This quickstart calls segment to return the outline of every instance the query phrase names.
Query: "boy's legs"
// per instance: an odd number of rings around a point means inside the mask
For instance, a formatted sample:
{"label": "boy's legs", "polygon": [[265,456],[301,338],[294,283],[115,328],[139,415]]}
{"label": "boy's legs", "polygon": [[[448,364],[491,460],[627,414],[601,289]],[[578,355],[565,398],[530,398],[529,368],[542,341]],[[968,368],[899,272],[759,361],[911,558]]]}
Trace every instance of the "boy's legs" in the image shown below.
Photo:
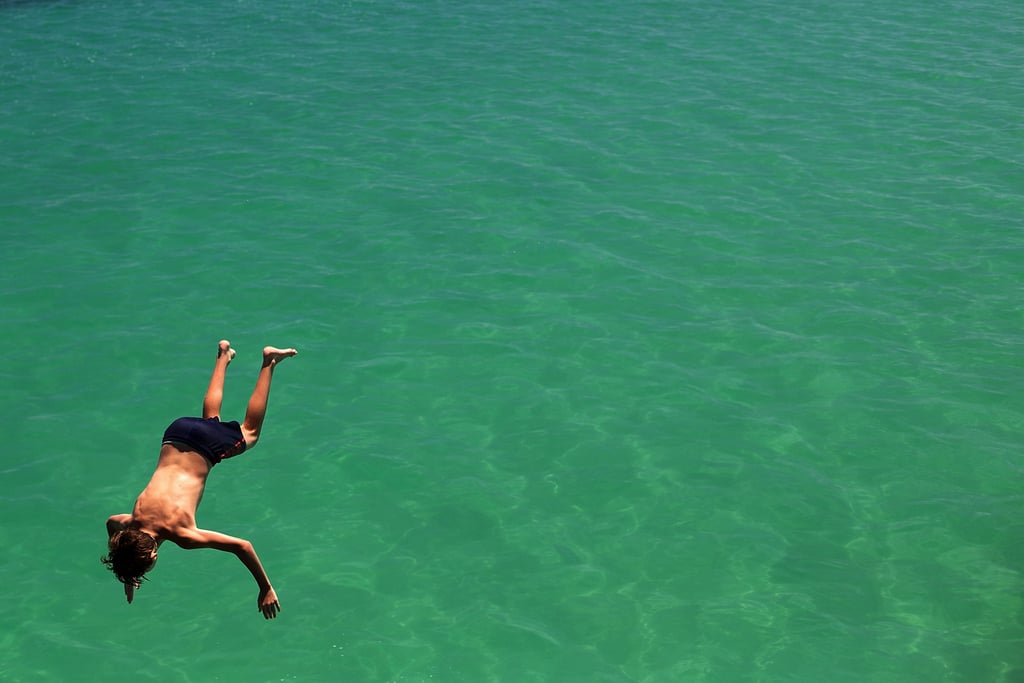
{"label": "boy's legs", "polygon": [[230,347],[230,342],[226,340],[221,340],[218,345],[218,354],[208,388],[204,398],[203,407],[203,418],[219,417],[223,398],[223,390],[227,366],[235,356],[235,350]]}
{"label": "boy's legs", "polygon": [[244,421],[242,425],[242,432],[245,439],[247,449],[254,447],[259,437],[266,413],[274,367],[281,360],[296,355],[297,351],[293,349],[279,349],[268,346],[263,349],[263,363],[258,375],[256,385],[248,404]]}

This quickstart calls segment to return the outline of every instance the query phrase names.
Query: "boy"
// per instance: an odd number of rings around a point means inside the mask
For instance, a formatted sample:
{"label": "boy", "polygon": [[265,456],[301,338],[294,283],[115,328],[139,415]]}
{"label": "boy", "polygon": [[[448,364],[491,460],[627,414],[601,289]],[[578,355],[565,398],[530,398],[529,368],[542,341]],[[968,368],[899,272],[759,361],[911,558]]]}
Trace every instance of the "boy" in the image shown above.
{"label": "boy", "polygon": [[204,399],[202,418],[180,418],[172,423],[165,432],[157,466],[148,485],[136,500],[132,513],[113,515],[106,522],[109,554],[102,560],[122,583],[129,605],[145,574],[155,565],[159,545],[168,540],[185,549],[212,548],[235,554],[251,573],[259,586],[258,607],[266,619],[275,618],[280,609],[277,596],[251,543],[243,539],[197,528],[195,514],[202,497],[210,470],[222,459],[232,457],[254,447],[258,440],[266,412],[273,371],[281,360],[296,355],[296,349],[264,348],[262,366],[242,424],[219,421],[226,369],[236,354],[226,339],[219,342],[217,361]]}

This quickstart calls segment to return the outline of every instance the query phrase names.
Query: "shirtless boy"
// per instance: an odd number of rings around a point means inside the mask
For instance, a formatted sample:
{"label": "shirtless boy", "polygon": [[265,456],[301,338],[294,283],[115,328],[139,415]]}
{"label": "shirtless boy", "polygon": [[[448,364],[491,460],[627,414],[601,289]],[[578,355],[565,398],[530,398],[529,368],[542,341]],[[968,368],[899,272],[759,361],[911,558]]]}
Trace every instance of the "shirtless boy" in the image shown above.
{"label": "shirtless boy", "polygon": [[210,470],[223,459],[238,455],[256,445],[264,421],[274,367],[282,360],[297,354],[295,349],[264,348],[262,366],[242,424],[219,421],[226,370],[236,353],[227,340],[219,343],[217,359],[204,400],[202,418],[181,418],[173,422],[165,432],[157,466],[148,485],[137,498],[132,513],[112,515],[106,522],[109,554],[102,560],[123,584],[128,603],[132,602],[135,589],[140,588],[144,576],[155,564],[159,547],[166,539],[185,549],[211,548],[235,554],[250,572],[259,586],[258,607],[266,619],[275,618],[280,609],[277,596],[250,541],[196,527],[195,513],[202,497]]}

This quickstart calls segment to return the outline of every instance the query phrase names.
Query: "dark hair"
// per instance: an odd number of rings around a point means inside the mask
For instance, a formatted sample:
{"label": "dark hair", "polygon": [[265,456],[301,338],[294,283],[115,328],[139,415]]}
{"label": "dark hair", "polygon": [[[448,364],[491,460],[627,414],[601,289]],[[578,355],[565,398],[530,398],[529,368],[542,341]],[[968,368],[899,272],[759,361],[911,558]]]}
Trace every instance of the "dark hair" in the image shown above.
{"label": "dark hair", "polygon": [[127,585],[137,585],[145,578],[144,574],[152,567],[153,561],[152,554],[157,548],[156,540],[148,534],[137,530],[127,529],[116,532],[110,539],[108,545],[109,554],[101,559],[102,563],[113,572],[119,581]]}

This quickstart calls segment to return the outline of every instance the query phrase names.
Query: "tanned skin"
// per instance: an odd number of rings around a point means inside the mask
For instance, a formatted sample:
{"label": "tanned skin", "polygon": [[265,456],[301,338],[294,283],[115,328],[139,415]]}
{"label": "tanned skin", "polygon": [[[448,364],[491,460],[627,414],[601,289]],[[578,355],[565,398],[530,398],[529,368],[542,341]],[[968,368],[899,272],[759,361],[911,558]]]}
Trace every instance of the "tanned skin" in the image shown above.
{"label": "tanned skin", "polygon": [[[211,548],[231,553],[238,557],[252,575],[259,587],[258,608],[266,619],[276,618],[280,605],[274,589],[251,543],[244,539],[197,527],[196,514],[212,464],[202,455],[181,443],[169,443],[162,446],[156,468],[148,484],[138,497],[131,514],[119,514],[109,517],[106,523],[108,537],[123,529],[135,529],[154,537],[158,547],[165,541],[170,541],[184,549]],[[280,349],[268,346],[264,348],[262,365],[241,428],[248,453],[257,443],[266,413],[273,371],[279,362],[297,354],[296,349]],[[203,418],[219,417],[226,370],[235,353],[226,339],[218,344],[218,355],[203,405]],[[137,583],[124,585],[127,602],[132,603],[135,589],[139,587]],[[154,550],[152,557],[155,565],[158,553]]]}

